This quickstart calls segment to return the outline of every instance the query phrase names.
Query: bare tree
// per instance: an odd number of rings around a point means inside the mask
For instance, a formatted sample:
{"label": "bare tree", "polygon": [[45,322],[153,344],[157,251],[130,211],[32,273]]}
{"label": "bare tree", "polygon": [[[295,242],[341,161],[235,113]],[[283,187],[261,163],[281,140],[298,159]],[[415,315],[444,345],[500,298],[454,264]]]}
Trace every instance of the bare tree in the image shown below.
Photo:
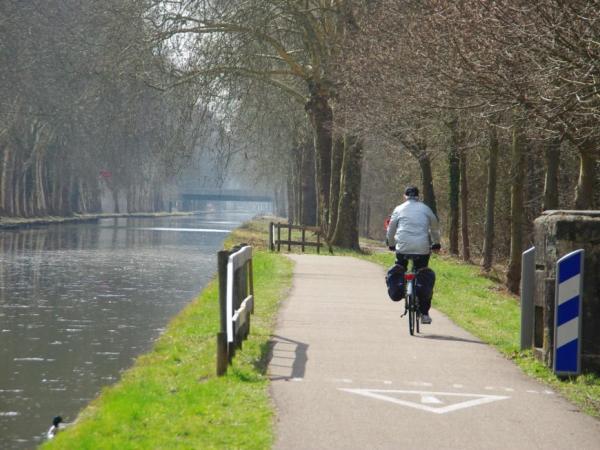
{"label": "bare tree", "polygon": [[315,145],[319,220],[320,226],[327,232],[331,221],[332,134],[334,115],[331,102],[335,94],[335,68],[333,63],[347,28],[354,25],[354,2],[309,0],[305,2],[263,0],[253,3],[209,1],[200,3],[188,0],[167,3],[156,2],[151,15],[156,31],[156,41],[162,44],[165,52],[179,51],[185,56],[176,69],[182,83],[198,80],[214,92],[221,92],[231,87],[234,81],[243,78],[255,79],[287,94],[305,109],[312,127]]}
{"label": "bare tree", "polygon": [[148,45],[143,4],[133,1],[34,1],[25,3],[8,0],[0,5],[0,56],[3,60],[0,69],[0,131],[0,210],[4,215],[15,216],[63,215],[100,211],[101,172],[118,199],[119,191],[127,192],[129,210],[151,210],[163,207],[161,197],[172,171],[167,170],[188,154],[195,136],[190,118],[194,103],[190,103],[180,89],[161,93],[149,87],[143,78],[150,73],[156,78],[169,76],[162,70],[164,65]]}

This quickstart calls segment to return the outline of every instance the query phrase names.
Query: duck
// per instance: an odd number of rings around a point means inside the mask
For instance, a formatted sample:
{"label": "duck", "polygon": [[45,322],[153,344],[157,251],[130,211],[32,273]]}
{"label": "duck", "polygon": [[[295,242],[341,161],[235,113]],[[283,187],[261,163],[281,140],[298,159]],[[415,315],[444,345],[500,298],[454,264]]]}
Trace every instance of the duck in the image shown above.
{"label": "duck", "polygon": [[53,418],[52,425],[47,432],[47,439],[52,439],[55,437],[59,430],[59,424],[64,421],[63,420],[61,416],[57,416]]}

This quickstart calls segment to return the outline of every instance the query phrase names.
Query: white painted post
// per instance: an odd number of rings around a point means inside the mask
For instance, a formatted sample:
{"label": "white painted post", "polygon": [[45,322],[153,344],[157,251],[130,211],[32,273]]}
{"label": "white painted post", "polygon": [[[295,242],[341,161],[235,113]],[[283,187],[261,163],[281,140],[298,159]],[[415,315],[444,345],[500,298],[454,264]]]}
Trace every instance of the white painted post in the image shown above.
{"label": "white painted post", "polygon": [[234,274],[234,260],[233,256],[236,254],[231,254],[229,258],[227,266],[227,275],[226,306],[227,328],[227,335],[228,343],[233,343],[233,324],[232,320],[233,314],[233,296]]}
{"label": "white painted post", "polygon": [[229,256],[227,264],[227,276],[226,299],[227,334],[227,341],[230,343],[234,342],[233,318],[235,313],[233,304],[234,288],[234,271],[240,267],[252,258],[252,246],[245,246]]}
{"label": "white painted post", "polygon": [[520,293],[521,297],[521,350],[530,349],[533,344],[534,314],[534,298],[535,276],[535,247],[531,247],[522,254],[522,262],[521,285]]}
{"label": "white painted post", "polygon": [[584,257],[585,251],[581,249],[570,253],[558,260],[556,270],[556,295],[554,329],[554,344],[553,367],[555,374],[564,376],[580,374],[581,368],[581,331]]}

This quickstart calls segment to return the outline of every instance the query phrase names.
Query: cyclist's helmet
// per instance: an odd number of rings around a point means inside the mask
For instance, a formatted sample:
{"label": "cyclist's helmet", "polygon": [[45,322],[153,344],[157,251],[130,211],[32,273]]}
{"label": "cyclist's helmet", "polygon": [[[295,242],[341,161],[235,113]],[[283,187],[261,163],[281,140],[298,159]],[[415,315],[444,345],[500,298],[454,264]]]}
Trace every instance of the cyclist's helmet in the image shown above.
{"label": "cyclist's helmet", "polygon": [[419,195],[419,191],[417,187],[413,186],[408,186],[405,190],[404,195],[407,197],[418,197]]}

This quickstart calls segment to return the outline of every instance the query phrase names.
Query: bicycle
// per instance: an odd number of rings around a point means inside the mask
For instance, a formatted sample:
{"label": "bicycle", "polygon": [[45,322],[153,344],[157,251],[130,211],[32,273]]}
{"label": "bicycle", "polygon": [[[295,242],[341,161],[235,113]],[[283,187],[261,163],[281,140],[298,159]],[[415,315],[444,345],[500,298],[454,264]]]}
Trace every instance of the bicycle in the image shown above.
{"label": "bicycle", "polygon": [[414,330],[418,333],[420,332],[420,324],[421,314],[418,296],[416,294],[416,273],[414,269],[414,260],[411,259],[412,263],[411,271],[405,273],[406,292],[405,299],[405,310],[401,317],[408,315],[409,321],[409,331],[411,336],[414,335]]}

